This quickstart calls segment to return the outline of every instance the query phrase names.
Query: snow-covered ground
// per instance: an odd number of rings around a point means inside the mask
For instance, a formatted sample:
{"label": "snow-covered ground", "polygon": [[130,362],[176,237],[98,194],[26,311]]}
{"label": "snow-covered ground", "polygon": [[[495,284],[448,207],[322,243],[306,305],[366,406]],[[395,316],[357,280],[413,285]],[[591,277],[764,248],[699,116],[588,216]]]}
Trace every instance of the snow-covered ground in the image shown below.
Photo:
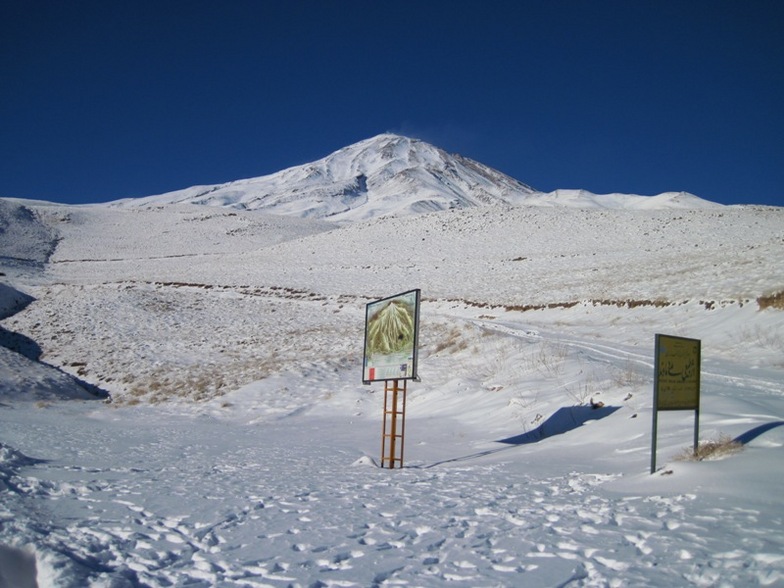
{"label": "snow-covered ground", "polygon": [[[567,207],[489,206],[343,224],[220,208],[163,204],[146,207],[69,207],[1,200],[0,255],[5,284],[0,290],[0,461],[0,586],[42,586],[743,586],[784,584],[784,500],[781,493],[784,437],[784,309],[784,208],[614,209],[575,206],[572,192]],[[383,386],[360,384],[365,303],[412,288],[422,288],[420,381],[408,388],[404,469],[379,469]],[[720,459],[696,462],[677,459],[693,442],[693,412],[660,413],[656,474],[650,475],[654,336],[656,332],[702,339],[701,440],[737,439],[743,450]],[[112,402],[92,398],[89,391],[110,394]]]}

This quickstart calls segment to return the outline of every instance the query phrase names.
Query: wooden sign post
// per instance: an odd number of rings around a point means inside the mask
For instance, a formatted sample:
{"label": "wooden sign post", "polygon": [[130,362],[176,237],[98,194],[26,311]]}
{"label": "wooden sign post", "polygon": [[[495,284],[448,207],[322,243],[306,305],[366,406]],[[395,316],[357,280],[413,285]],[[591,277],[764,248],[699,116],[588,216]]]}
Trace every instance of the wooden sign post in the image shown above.
{"label": "wooden sign post", "polygon": [[396,462],[401,469],[403,465],[403,459],[405,438],[405,417],[407,384],[406,380],[385,381],[384,412],[382,431],[381,467],[395,468]]}
{"label": "wooden sign post", "polygon": [[363,368],[363,384],[384,381],[384,409],[383,414],[381,467],[395,468],[403,465],[407,380],[417,380],[419,311],[420,303],[420,290],[415,289],[366,304],[365,337]]}

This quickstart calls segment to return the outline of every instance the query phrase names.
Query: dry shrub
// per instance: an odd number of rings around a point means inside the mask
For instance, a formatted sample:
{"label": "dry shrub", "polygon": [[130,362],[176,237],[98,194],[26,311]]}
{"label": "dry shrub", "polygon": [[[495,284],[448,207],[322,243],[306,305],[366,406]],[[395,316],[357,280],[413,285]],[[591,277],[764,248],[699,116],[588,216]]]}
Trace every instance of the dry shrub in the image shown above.
{"label": "dry shrub", "polygon": [[767,308],[772,308],[782,310],[784,310],[784,289],[778,292],[770,295],[757,297],[757,302],[760,310],[763,310]]}
{"label": "dry shrub", "polygon": [[717,440],[713,440],[701,442],[698,445],[696,455],[692,447],[686,448],[675,458],[679,461],[695,461],[716,460],[721,459],[740,452],[743,448],[742,443],[734,440],[727,435],[721,434]]}
{"label": "dry shrub", "polygon": [[433,353],[437,354],[448,349],[450,353],[455,353],[464,349],[467,347],[468,343],[460,329],[456,327],[453,327],[444,338],[435,345]]}
{"label": "dry shrub", "polygon": [[637,364],[630,359],[627,358],[625,362],[622,366],[614,367],[612,373],[612,383],[617,387],[638,387],[649,383],[649,378],[640,371]]}

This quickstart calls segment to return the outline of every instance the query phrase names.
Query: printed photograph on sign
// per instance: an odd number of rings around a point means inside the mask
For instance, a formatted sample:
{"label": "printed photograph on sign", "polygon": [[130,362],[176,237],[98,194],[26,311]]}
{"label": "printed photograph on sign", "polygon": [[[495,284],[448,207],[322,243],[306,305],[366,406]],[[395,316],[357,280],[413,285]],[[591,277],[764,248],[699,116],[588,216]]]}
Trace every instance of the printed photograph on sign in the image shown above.
{"label": "printed photograph on sign", "polygon": [[366,307],[365,336],[363,371],[363,383],[377,381],[417,378],[417,349],[420,290],[416,289],[370,303]]}

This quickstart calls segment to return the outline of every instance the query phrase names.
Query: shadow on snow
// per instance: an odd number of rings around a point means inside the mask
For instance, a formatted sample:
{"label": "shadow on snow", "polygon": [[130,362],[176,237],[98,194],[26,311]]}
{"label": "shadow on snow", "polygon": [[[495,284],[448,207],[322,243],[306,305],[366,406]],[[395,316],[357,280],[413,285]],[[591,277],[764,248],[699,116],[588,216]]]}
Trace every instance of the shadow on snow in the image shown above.
{"label": "shadow on snow", "polygon": [[579,427],[589,421],[602,419],[617,411],[620,407],[605,406],[596,408],[589,406],[574,406],[570,407],[561,407],[535,429],[524,433],[495,441],[507,445],[503,447],[490,449],[465,456],[440,461],[427,466],[421,466],[425,469],[448,463],[470,460],[504,451],[520,445],[535,443],[548,437],[566,433]]}
{"label": "shadow on snow", "polygon": [[106,399],[110,398],[110,393],[99,386],[92,384],[57,367],[46,363],[40,360],[43,351],[40,345],[33,339],[23,334],[8,330],[0,325],[0,346],[19,354],[34,362],[44,365],[56,371],[60,372],[72,380],[79,386],[90,394],[98,399]]}
{"label": "shadow on snow", "polygon": [[784,425],[784,421],[775,421],[762,424],[736,437],[733,441],[744,445],[755,439],[764,433],[772,429]]}

